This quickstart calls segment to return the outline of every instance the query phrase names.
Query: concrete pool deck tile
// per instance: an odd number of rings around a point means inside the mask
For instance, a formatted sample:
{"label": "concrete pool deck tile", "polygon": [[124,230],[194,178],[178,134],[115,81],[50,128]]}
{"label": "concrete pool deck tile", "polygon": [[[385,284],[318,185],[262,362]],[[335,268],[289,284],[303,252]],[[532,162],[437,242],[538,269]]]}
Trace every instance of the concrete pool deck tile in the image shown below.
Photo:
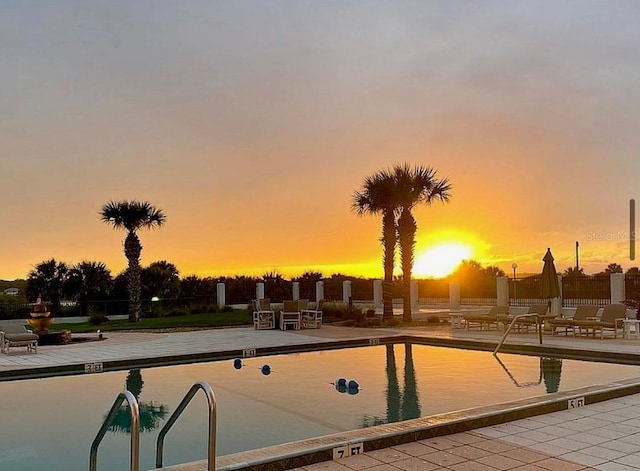
{"label": "concrete pool deck tile", "polygon": [[640,453],[635,453],[633,454],[618,458],[614,460],[617,463],[624,464],[630,466],[640,469]]}
{"label": "concrete pool deck tile", "polygon": [[553,457],[547,459],[536,462],[536,465],[544,469],[551,471],[581,471],[587,469],[584,465],[567,461],[563,459]]}
{"label": "concrete pool deck tile", "polygon": [[504,453],[519,447],[518,446],[504,441],[498,440],[485,440],[485,441],[472,444],[474,448],[482,450],[489,453]]}
{"label": "concrete pool deck tile", "polygon": [[366,454],[379,461],[383,463],[390,463],[401,460],[410,458],[410,455],[399,450],[395,446],[390,448],[384,448],[367,452]]}
{"label": "concrete pool deck tile", "polygon": [[447,467],[451,465],[461,463],[470,459],[453,453],[454,449],[448,450],[437,451],[418,457],[421,459],[437,465],[441,467]]}
{"label": "concrete pool deck tile", "polygon": [[586,432],[579,432],[572,435],[567,437],[567,438],[592,445],[600,445],[609,441],[609,440],[603,437]]}
{"label": "concrete pool deck tile", "polygon": [[440,436],[418,441],[417,443],[439,450],[444,450],[448,449],[453,448],[459,445],[458,443],[445,436]]}
{"label": "concrete pool deck tile", "polygon": [[608,462],[610,463],[605,463],[594,469],[601,471],[636,471],[640,468],[633,467],[618,463],[614,462]]}
{"label": "concrete pool deck tile", "polygon": [[492,452],[485,449],[479,448],[475,445],[464,445],[447,451],[451,453],[466,459],[471,460],[485,456],[491,454]]}
{"label": "concrete pool deck tile", "polygon": [[470,444],[484,441],[487,439],[481,435],[474,432],[463,432],[448,436],[448,438],[456,442],[464,444]]}
{"label": "concrete pool deck tile", "polygon": [[487,465],[499,470],[508,470],[527,464],[519,460],[506,456],[498,454],[492,454],[475,460],[476,462]]}
{"label": "concrete pool deck tile", "polygon": [[340,463],[352,470],[359,470],[368,469],[372,467],[380,465],[384,463],[376,459],[369,455],[365,454],[360,454],[358,455],[352,456],[342,459]]}
{"label": "concrete pool deck tile", "polygon": [[605,463],[610,460],[602,457],[598,457],[577,451],[574,451],[560,456],[560,458],[570,462],[581,464],[585,466],[596,466]]}
{"label": "concrete pool deck tile", "polygon": [[394,462],[392,466],[399,470],[408,471],[438,471],[442,469],[442,467],[418,457],[413,457],[411,458],[395,462]]}
{"label": "concrete pool deck tile", "polygon": [[411,457],[418,457],[432,452],[437,451],[437,447],[429,446],[419,442],[411,442],[393,446],[392,449]]}

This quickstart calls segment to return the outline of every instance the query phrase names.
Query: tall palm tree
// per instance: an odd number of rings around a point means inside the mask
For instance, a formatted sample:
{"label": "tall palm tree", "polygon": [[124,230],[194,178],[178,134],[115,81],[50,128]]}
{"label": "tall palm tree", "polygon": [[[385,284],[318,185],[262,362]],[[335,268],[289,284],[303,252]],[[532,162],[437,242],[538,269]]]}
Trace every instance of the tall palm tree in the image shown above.
{"label": "tall palm tree", "polygon": [[401,264],[403,276],[403,321],[408,322],[412,321],[411,306],[411,273],[414,261],[415,241],[415,235],[417,231],[417,224],[411,211],[417,204],[424,203],[430,205],[433,201],[438,200],[445,202],[449,201],[451,185],[447,179],[437,179],[435,169],[419,165],[411,166],[407,163],[393,167],[393,174],[395,185],[395,196],[399,213],[397,230],[400,249]]}
{"label": "tall palm tree", "polygon": [[166,222],[166,217],[162,210],[147,202],[132,201],[112,201],[104,205],[100,213],[102,221],[118,229],[124,228],[128,232],[124,242],[124,252],[128,262],[127,276],[129,300],[129,322],[136,322],[139,318],[141,300],[140,265],[140,258],[142,246],[136,232],[142,228],[150,229],[161,226]]}
{"label": "tall palm tree", "polygon": [[389,319],[393,316],[392,295],[394,262],[395,258],[396,236],[395,214],[396,206],[396,192],[394,176],[390,170],[383,170],[365,178],[361,189],[354,192],[352,202],[352,209],[357,215],[382,214],[382,235],[380,240],[383,246],[383,268],[384,272],[383,289],[383,319]]}

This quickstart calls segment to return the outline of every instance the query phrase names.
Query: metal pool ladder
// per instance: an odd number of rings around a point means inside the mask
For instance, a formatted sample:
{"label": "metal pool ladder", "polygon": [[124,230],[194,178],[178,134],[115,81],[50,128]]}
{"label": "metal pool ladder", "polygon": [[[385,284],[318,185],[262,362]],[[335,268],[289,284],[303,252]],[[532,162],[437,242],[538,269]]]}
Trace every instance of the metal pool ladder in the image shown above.
{"label": "metal pool ladder", "polygon": [[168,431],[173,425],[199,389],[203,391],[206,396],[208,404],[208,423],[209,427],[208,432],[208,454],[207,458],[208,464],[207,471],[215,471],[216,449],[216,435],[217,413],[217,408],[215,396],[209,384],[203,381],[199,381],[193,385],[184,397],[174,412],[160,431],[158,435],[156,447],[156,468],[161,468],[163,465],[163,453],[164,439]]}
{"label": "metal pool ladder", "polygon": [[130,471],[139,471],[139,446],[140,418],[138,402],[134,395],[129,390],[119,393],[101,427],[91,445],[89,464],[89,471],[96,471],[97,467],[97,455],[98,447],[105,435],[119,409],[126,400],[129,405],[131,424],[130,466]]}
{"label": "metal pool ladder", "polygon": [[[215,471],[216,445],[217,406],[215,396],[209,384],[200,380],[191,387],[167,422],[159,432],[156,448],[156,468],[161,468],[163,464],[163,448],[165,436],[199,389],[203,390],[208,402],[209,418],[207,471]],[[125,401],[129,403],[131,426],[130,471],[139,471],[139,450],[140,416],[138,402],[134,395],[127,390],[118,395],[94,440],[91,445],[89,465],[89,471],[97,471],[97,454],[98,448],[119,409]]]}
{"label": "metal pool ladder", "polygon": [[536,321],[536,328],[538,332],[539,336],[539,342],[541,346],[543,342],[542,337],[542,325],[540,321],[540,315],[533,313],[528,313],[524,314],[515,315],[506,330],[502,338],[498,344],[493,352],[495,356],[505,341],[513,326],[518,319],[528,317],[535,317]]}

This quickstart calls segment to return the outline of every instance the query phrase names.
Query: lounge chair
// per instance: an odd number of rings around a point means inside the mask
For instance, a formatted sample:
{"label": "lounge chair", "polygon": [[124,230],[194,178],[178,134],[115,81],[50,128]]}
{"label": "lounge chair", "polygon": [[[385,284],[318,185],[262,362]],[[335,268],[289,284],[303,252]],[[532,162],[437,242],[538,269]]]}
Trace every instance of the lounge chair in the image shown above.
{"label": "lounge chair", "polygon": [[611,304],[605,305],[601,318],[598,320],[592,320],[576,321],[575,326],[578,330],[578,336],[581,336],[583,329],[588,336],[590,332],[594,337],[596,333],[599,330],[601,339],[604,339],[604,330],[613,331],[614,335],[614,338],[617,338],[618,329],[622,329],[622,321],[626,317],[627,306],[623,304],[615,303]]}
{"label": "lounge chair", "polygon": [[281,330],[287,330],[288,327],[291,327],[295,330],[299,330],[301,327],[301,314],[299,308],[299,303],[296,299],[292,301],[283,301],[283,308],[280,313],[280,317],[279,324]]}
{"label": "lounge chair", "polygon": [[275,329],[275,314],[273,310],[271,310],[269,297],[264,299],[258,299],[253,301],[254,306],[253,317],[253,322],[255,330],[271,329]]}
{"label": "lounge chair", "polygon": [[37,349],[39,336],[26,329],[26,326],[20,324],[7,322],[0,324],[0,352],[3,353],[9,354],[10,347],[25,346],[28,352],[37,353]]}
{"label": "lounge chair", "polygon": [[[537,314],[538,318],[532,316],[528,317],[523,317],[516,320],[515,327],[518,334],[523,328],[525,332],[529,332],[529,327],[533,327],[536,329],[541,326],[543,322],[551,317],[547,314],[549,309],[548,304],[536,304],[530,306],[526,314],[530,314],[532,315]],[[516,315],[501,316],[499,314],[498,321],[503,324],[504,330],[512,322]]]}
{"label": "lounge chair", "polygon": [[481,331],[485,325],[488,331],[492,325],[495,325],[497,330],[499,316],[509,316],[509,306],[493,306],[487,314],[466,314],[462,316],[465,321],[467,331],[474,325],[478,325]]}
{"label": "lounge chair", "polygon": [[564,332],[567,337],[570,330],[575,337],[576,321],[595,320],[599,309],[598,305],[578,305],[573,318],[552,318],[547,321],[551,328],[552,335],[558,335],[558,329],[564,329]]}
{"label": "lounge chair", "polygon": [[322,324],[322,312],[324,300],[319,300],[316,304],[314,309],[307,308],[305,309],[301,309],[302,321],[302,326],[305,328],[320,328]]}

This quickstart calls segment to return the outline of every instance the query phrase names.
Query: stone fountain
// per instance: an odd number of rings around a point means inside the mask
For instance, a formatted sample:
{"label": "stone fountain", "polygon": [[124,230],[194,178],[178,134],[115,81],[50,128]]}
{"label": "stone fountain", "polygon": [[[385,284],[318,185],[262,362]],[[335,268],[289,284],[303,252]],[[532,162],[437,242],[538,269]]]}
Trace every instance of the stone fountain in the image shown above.
{"label": "stone fountain", "polygon": [[27,320],[34,332],[39,335],[43,335],[49,333],[48,328],[51,323],[53,319],[49,317],[50,313],[42,302],[39,296],[36,303],[33,307],[33,309],[30,314],[31,318]]}
{"label": "stone fountain", "polygon": [[49,331],[48,327],[53,322],[53,318],[49,317],[50,313],[42,302],[39,296],[30,314],[31,318],[27,320],[32,329],[39,337],[38,344],[41,345],[64,344],[70,343],[71,339],[71,332],[68,330],[64,330],[56,332]]}

